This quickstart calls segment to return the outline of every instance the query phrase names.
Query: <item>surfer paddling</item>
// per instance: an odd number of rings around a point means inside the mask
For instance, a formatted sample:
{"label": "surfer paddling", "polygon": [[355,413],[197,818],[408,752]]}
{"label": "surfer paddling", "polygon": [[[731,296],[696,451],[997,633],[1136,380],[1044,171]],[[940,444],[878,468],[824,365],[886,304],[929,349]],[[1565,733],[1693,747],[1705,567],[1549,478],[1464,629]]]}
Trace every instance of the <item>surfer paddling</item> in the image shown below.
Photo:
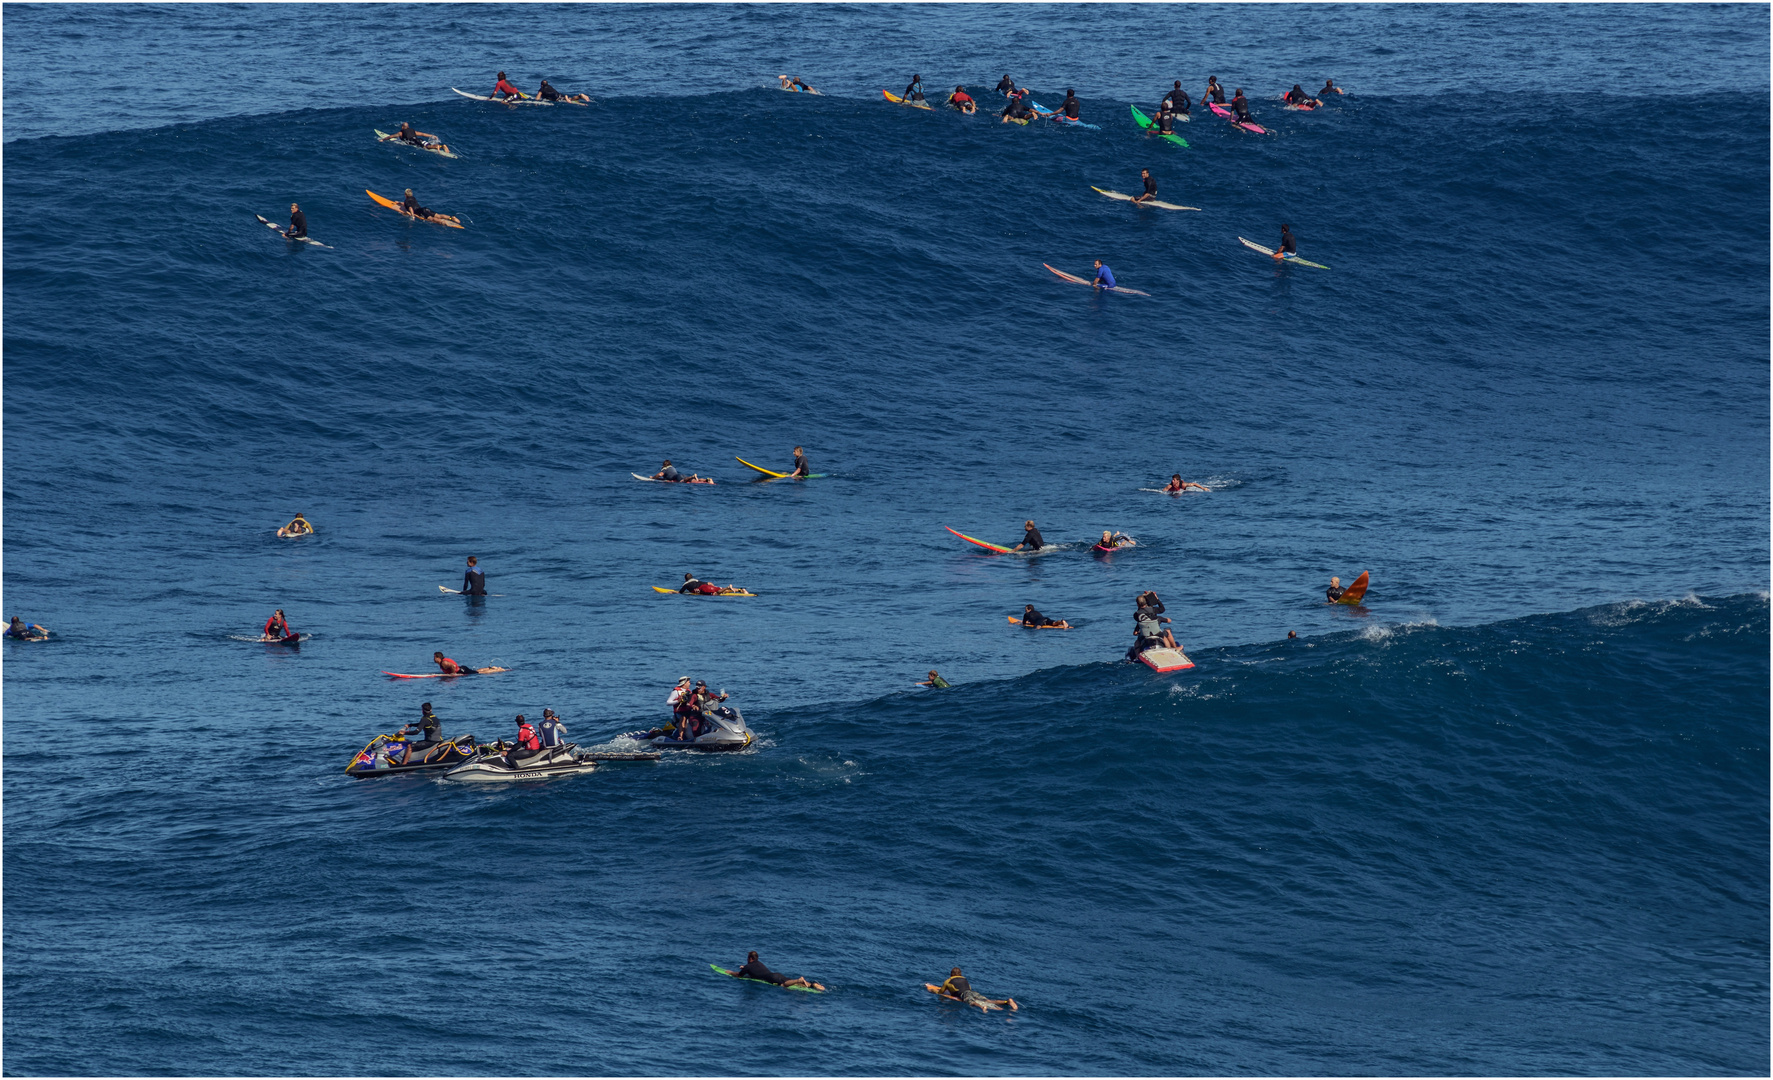
{"label": "surfer paddling", "polygon": [[804,977],[790,977],[772,971],[760,961],[757,951],[748,951],[746,963],[730,974],[734,977],[769,983],[785,987],[803,987],[824,992],[825,987]]}
{"label": "surfer paddling", "polygon": [[503,669],[495,668],[480,668],[463,665],[445,656],[440,652],[434,652],[433,662],[437,664],[442,674],[447,675],[457,675],[491,673]]}
{"label": "surfer paddling", "polygon": [[1056,620],[1046,617],[1035,609],[1032,604],[1027,604],[1021,620],[1021,625],[1026,628],[1056,628],[1067,629],[1071,628],[1066,620]]}
{"label": "surfer paddling", "polygon": [[276,532],[279,537],[294,537],[312,534],[314,529],[301,513],[297,513],[291,521]]}
{"label": "surfer paddling", "polygon": [[941,996],[978,1008],[982,1011],[1000,1010],[1006,1006],[1013,1011],[1019,1011],[1019,1006],[1013,998],[997,999],[990,999],[972,989],[969,981],[962,973],[961,967],[953,967],[950,975],[941,985],[925,984],[926,989]]}
{"label": "surfer paddling", "polygon": [[947,106],[969,115],[975,113],[977,108],[976,103],[972,97],[966,93],[963,86],[957,85],[946,102]]}
{"label": "surfer paddling", "polygon": [[508,81],[505,71],[501,71],[497,74],[497,78],[493,94],[488,96],[501,101],[528,100],[528,95],[518,89]]}
{"label": "surfer paddling", "polygon": [[541,100],[553,102],[558,101],[584,104],[588,104],[592,101],[586,93],[575,93],[569,94],[560,92],[545,79],[542,79],[536,96]]}
{"label": "surfer paddling", "polygon": [[664,482],[709,484],[714,482],[710,479],[701,478],[693,473],[686,477],[675,468],[670,460],[667,459],[663,461],[661,470],[653,475],[650,479]]}
{"label": "surfer paddling", "polygon": [[1195,482],[1182,481],[1180,474],[1174,474],[1164,489],[1164,493],[1177,494],[1190,489],[1204,491],[1212,490],[1205,485]]}

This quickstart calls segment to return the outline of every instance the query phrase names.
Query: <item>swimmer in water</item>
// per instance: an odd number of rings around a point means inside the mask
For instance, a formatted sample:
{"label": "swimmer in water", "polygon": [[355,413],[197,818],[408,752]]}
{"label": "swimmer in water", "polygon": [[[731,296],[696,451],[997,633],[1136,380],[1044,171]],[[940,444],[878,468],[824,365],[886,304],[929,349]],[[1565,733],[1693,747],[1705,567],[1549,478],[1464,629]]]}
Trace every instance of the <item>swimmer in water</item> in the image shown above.
{"label": "swimmer in water", "polygon": [[315,531],[311,525],[301,513],[297,513],[289,523],[278,530],[277,535],[281,537],[293,537],[311,534]]}
{"label": "swimmer in water", "polygon": [[928,672],[929,676],[928,680],[918,683],[919,686],[925,686],[933,688],[949,688],[950,684],[933,669]]}
{"label": "swimmer in water", "polygon": [[1013,1011],[1018,1011],[1019,1007],[1013,998],[997,999],[990,999],[972,989],[969,981],[962,973],[961,968],[953,967],[950,975],[940,987],[925,984],[928,989],[984,1011],[999,1010],[1006,1006]]}

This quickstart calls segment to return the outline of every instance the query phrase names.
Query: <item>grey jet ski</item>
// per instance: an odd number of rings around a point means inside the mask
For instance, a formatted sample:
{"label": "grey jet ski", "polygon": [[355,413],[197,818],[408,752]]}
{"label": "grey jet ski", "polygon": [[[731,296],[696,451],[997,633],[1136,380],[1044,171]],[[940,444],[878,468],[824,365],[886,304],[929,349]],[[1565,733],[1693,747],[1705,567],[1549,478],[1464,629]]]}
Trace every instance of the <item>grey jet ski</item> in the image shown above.
{"label": "grey jet ski", "polygon": [[596,756],[581,752],[574,743],[551,747],[546,747],[514,762],[507,755],[485,747],[474,757],[443,774],[443,779],[462,781],[502,781],[540,779],[591,772],[598,764]]}
{"label": "grey jet ski", "polygon": [[626,733],[626,737],[648,742],[654,747],[706,751],[724,751],[741,750],[753,743],[754,735],[737,709],[725,704],[703,711],[701,723],[695,736],[688,739],[679,739],[673,729],[659,729]]}

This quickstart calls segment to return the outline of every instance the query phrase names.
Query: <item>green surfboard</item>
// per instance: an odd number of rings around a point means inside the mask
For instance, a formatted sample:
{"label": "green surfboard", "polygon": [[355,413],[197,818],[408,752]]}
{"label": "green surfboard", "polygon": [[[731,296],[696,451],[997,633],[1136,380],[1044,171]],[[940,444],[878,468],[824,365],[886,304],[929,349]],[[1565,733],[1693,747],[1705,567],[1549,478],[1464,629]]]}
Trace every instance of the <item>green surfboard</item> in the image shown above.
{"label": "green surfboard", "polygon": [[[745,981],[749,981],[763,985],[778,985],[737,975],[736,973],[711,963],[710,968],[724,975]],[[824,992],[809,986],[784,986],[783,989],[813,993],[821,993]]]}
{"label": "green surfboard", "polygon": [[[1149,130],[1153,129],[1153,121],[1135,106],[1129,106],[1133,118],[1138,126],[1142,129]],[[1159,136],[1187,149],[1189,144],[1177,134],[1165,134]]]}

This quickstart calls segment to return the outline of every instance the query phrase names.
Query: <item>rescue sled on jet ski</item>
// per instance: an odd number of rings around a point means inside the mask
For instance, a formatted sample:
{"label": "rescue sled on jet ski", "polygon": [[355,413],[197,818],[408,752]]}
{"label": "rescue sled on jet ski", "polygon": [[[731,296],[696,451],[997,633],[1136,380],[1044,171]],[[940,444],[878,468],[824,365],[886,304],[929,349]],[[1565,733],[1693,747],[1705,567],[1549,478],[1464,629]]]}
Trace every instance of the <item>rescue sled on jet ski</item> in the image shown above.
{"label": "rescue sled on jet ski", "polygon": [[753,743],[754,735],[737,709],[725,704],[703,711],[700,721],[687,737],[676,727],[626,733],[625,737],[642,741],[661,749],[679,749],[703,751],[718,751],[741,750]]}
{"label": "rescue sled on jet ski", "polygon": [[384,734],[377,736],[356,755],[345,771],[347,775],[358,778],[451,768],[472,759],[478,751],[472,734],[432,743],[409,742],[396,735]]}

